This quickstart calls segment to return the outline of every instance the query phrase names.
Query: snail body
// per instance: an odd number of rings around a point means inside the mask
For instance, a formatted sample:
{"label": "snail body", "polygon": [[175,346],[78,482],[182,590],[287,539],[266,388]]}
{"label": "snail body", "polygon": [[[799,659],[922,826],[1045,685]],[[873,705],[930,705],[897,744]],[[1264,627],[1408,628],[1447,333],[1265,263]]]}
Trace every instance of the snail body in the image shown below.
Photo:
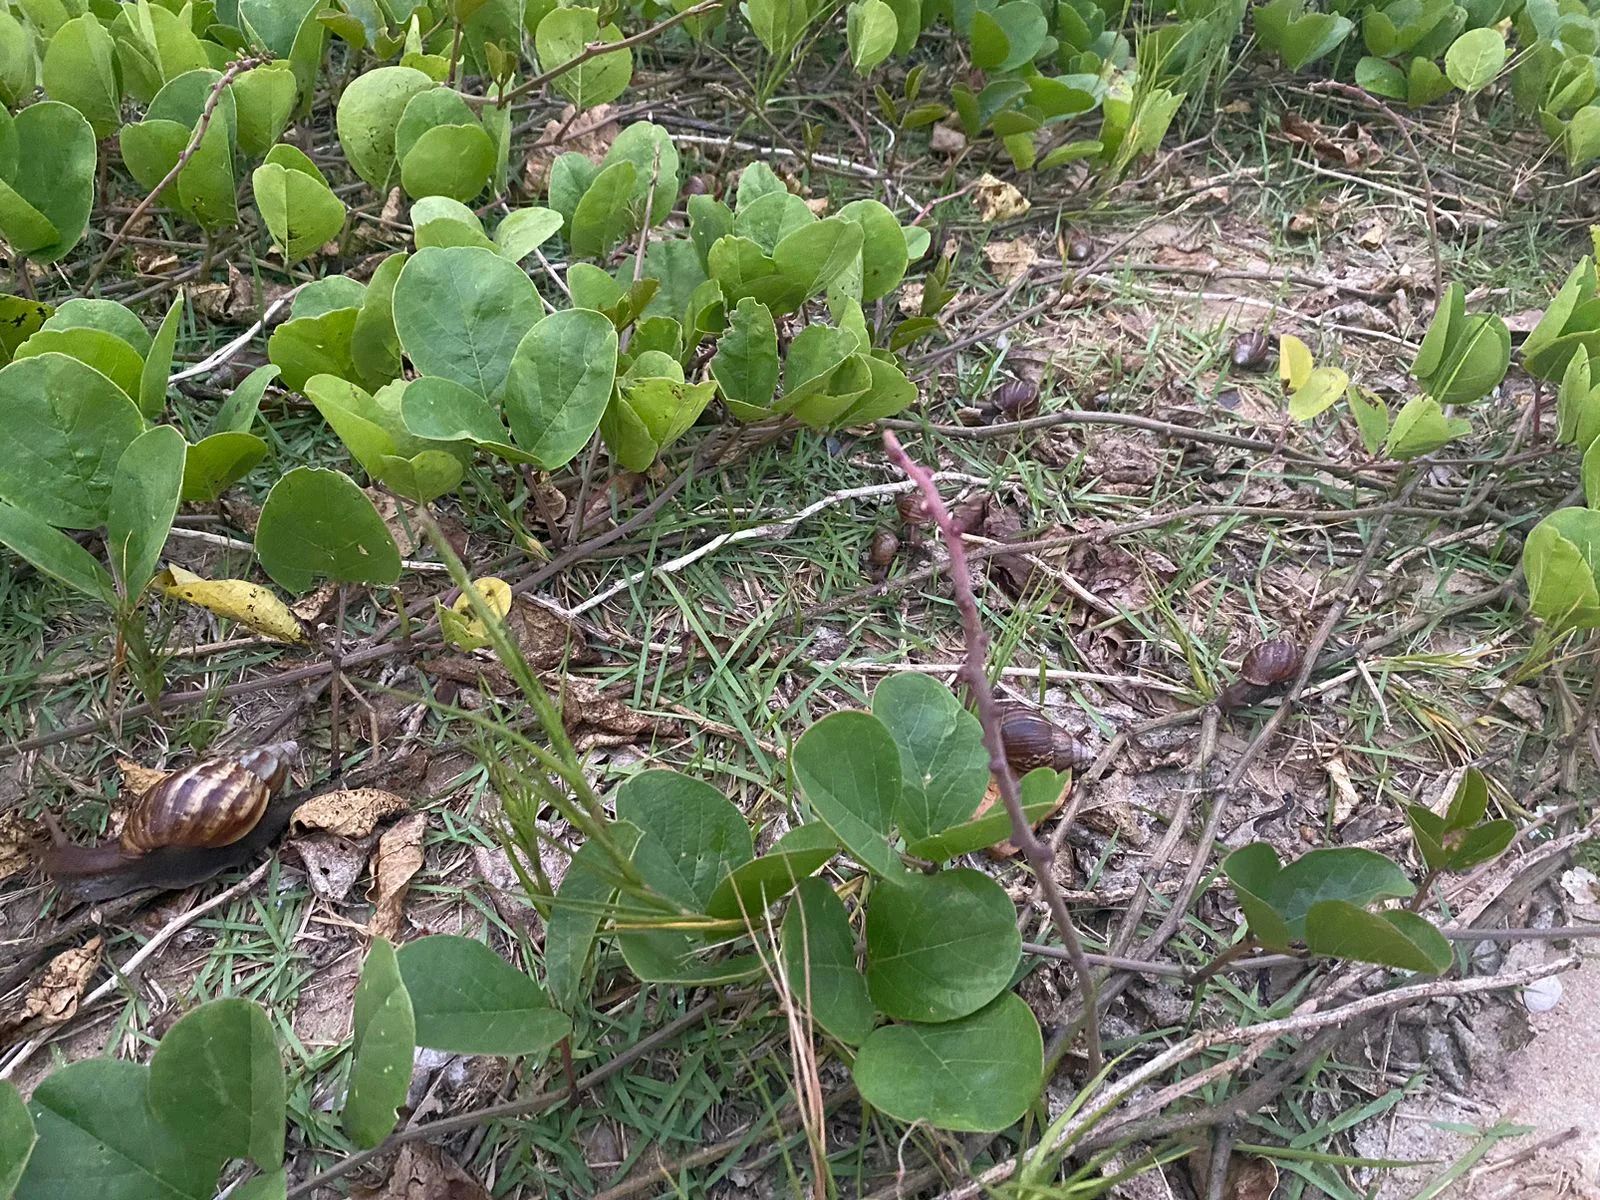
{"label": "snail body", "polygon": [[1047,767],[1059,772],[1082,766],[1094,758],[1087,746],[1071,734],[1030,709],[1015,705],[1008,705],[1001,712],[1000,733],[1007,760],[1014,774],[1019,778],[1040,767]]}
{"label": "snail body", "polygon": [[105,899],[144,887],[177,887],[201,880],[243,860],[277,834],[282,825],[266,820],[273,794],[287,781],[289,765],[298,749],[293,741],[253,749],[237,755],[208,759],[166,775],[141,796],[129,814],[120,836],[86,848],[58,842],[42,854],[45,871],[76,899]]}

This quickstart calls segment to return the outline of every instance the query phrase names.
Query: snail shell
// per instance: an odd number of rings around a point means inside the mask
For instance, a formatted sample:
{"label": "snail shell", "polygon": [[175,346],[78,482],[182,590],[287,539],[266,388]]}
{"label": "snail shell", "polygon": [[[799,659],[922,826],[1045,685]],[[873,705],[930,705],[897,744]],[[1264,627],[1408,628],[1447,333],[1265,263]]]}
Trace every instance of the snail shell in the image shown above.
{"label": "snail shell", "polygon": [[286,742],[256,748],[237,756],[208,759],[170,774],[151,787],[129,815],[118,843],[123,853],[134,857],[165,846],[212,847],[231,845],[250,832],[263,815],[272,794],[284,784],[297,744]]}
{"label": "snail shell", "polygon": [[1231,354],[1231,358],[1234,365],[1243,369],[1252,370],[1258,369],[1265,363],[1269,344],[1266,334],[1260,330],[1250,330],[1240,335],[1234,343]]}
{"label": "snail shell", "polygon": [[1041,766],[1062,771],[1081,766],[1092,760],[1093,755],[1082,741],[1037,713],[1024,707],[1012,705],[1003,709],[1000,722],[1000,733],[1008,763],[1016,776],[1020,777]]}
{"label": "snail shell", "polygon": [[1240,670],[1241,679],[1251,684],[1268,686],[1289,682],[1297,676],[1302,666],[1304,657],[1302,649],[1291,639],[1279,638],[1263,642],[1253,647],[1244,657]]}
{"label": "snail shell", "polygon": [[907,528],[933,525],[933,518],[925,500],[916,488],[900,493],[896,500],[896,506],[900,519]]}
{"label": "snail shell", "polygon": [[1039,403],[1039,391],[1036,385],[1026,380],[1011,380],[997,388],[992,394],[991,400],[995,408],[1002,417],[1009,420],[1020,420],[1037,414]]}
{"label": "snail shell", "polygon": [[892,530],[885,528],[877,531],[871,540],[868,557],[871,564],[880,568],[890,566],[899,550],[900,540]]}

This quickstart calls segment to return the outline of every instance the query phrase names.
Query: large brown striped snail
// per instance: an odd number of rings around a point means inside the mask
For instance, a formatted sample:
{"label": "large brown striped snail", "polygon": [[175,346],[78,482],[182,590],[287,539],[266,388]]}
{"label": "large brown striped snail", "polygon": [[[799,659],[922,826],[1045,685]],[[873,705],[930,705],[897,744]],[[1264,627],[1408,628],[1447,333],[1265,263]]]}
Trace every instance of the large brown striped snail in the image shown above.
{"label": "large brown striped snail", "polygon": [[1040,767],[1048,767],[1059,772],[1081,767],[1093,761],[1094,755],[1084,742],[1031,709],[1016,704],[1009,704],[1002,707],[1000,718],[1000,735],[1012,773],[1019,778]]}
{"label": "large brown striped snail", "polygon": [[43,869],[72,897],[85,900],[105,899],[146,887],[177,888],[198,882],[245,860],[281,832],[289,815],[289,805],[272,806],[272,797],[287,780],[289,766],[299,747],[292,741],[260,747],[239,754],[208,759],[166,775],[143,794],[127,817],[120,837],[88,847],[69,845],[54,831],[57,842],[42,854]]}

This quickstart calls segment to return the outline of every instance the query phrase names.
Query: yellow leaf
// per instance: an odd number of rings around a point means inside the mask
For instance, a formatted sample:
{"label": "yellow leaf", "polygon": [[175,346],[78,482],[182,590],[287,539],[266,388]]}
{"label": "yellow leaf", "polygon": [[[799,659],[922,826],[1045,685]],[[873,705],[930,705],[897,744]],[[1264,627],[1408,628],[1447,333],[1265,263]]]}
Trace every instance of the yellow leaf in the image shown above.
{"label": "yellow leaf", "polygon": [[1302,340],[1292,335],[1280,335],[1279,360],[1279,373],[1281,381],[1285,383],[1291,392],[1303,386],[1313,369],[1313,360],[1310,350]]}
{"label": "yellow leaf", "polygon": [[[490,644],[485,626],[473,613],[469,596],[464,593],[455,601],[450,610],[439,610],[442,631],[448,640],[463,650],[474,650]],[[509,612],[512,604],[512,592],[507,584],[495,577],[485,577],[472,581],[485,604],[495,616],[503,620]]]}
{"label": "yellow leaf", "polygon": [[254,631],[275,640],[292,643],[305,642],[305,633],[299,621],[284,603],[267,588],[245,580],[207,580],[178,566],[171,566],[157,575],[155,582],[164,593],[205,608],[219,616],[234,620]]}

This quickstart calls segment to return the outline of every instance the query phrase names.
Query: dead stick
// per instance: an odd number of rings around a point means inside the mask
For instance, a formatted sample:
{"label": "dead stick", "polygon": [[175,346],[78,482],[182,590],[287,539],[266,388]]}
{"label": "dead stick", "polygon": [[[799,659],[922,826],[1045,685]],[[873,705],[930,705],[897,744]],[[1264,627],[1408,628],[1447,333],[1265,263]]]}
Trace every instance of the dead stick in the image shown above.
{"label": "dead stick", "polygon": [[1009,764],[1001,734],[1001,720],[986,670],[987,641],[973,589],[963,540],[928,471],[912,461],[892,431],[884,434],[886,451],[908,477],[916,483],[948,549],[954,595],[962,620],[966,650],[962,671],[974,699],[1001,798],[1011,820],[1013,844],[1021,850],[1033,870],[1077,978],[1084,1003],[1086,1051],[1090,1076],[1098,1074],[1102,1064],[1094,977],[1052,871],[1054,851],[1036,836],[1022,808],[1017,782]]}

